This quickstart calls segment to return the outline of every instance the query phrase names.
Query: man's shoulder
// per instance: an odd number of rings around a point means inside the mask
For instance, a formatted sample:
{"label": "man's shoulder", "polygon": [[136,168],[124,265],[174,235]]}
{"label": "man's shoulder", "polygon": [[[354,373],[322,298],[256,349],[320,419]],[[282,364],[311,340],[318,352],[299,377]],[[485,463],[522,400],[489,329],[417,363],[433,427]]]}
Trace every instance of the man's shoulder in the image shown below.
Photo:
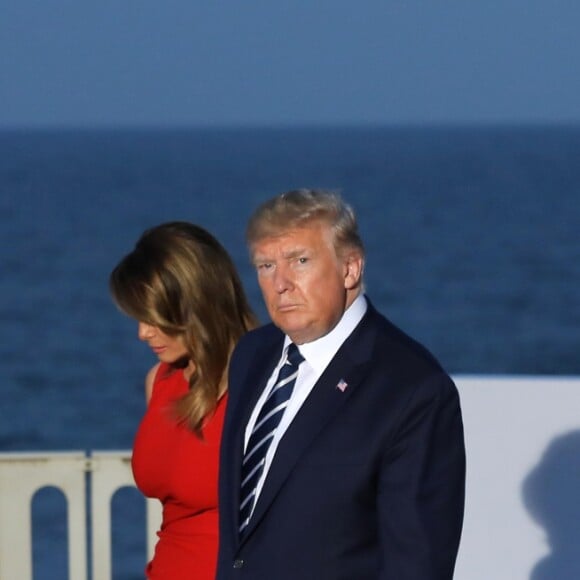
{"label": "man's shoulder", "polygon": [[268,324],[247,332],[239,341],[233,352],[230,362],[230,377],[231,381],[230,388],[236,381],[231,377],[244,377],[249,371],[249,369],[256,365],[260,366],[267,360],[274,356],[277,348],[282,344],[284,335],[279,329],[272,324]]}
{"label": "man's shoulder", "polygon": [[236,350],[253,349],[259,348],[264,345],[266,345],[283,338],[283,333],[273,324],[269,323],[249,331],[239,340]]}
{"label": "man's shoulder", "polygon": [[397,360],[413,366],[426,367],[433,369],[442,370],[440,362],[430,350],[425,345],[402,329],[396,324],[376,309],[369,302],[370,318],[375,329],[378,342],[382,353],[389,353],[382,360],[393,358]]}

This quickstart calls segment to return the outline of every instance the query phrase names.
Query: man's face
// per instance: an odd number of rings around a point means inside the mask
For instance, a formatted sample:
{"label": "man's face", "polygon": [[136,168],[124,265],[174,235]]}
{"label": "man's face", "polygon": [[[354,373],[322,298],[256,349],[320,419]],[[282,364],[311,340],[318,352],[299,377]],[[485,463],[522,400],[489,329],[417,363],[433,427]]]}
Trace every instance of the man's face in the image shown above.
{"label": "man's face", "polygon": [[338,257],[333,244],[333,236],[330,226],[323,222],[315,221],[302,227],[282,232],[279,236],[266,237],[252,245],[253,261],[257,270],[259,284],[270,316],[273,322],[297,344],[311,342],[331,331],[358,294],[363,261],[362,256],[353,249]]}

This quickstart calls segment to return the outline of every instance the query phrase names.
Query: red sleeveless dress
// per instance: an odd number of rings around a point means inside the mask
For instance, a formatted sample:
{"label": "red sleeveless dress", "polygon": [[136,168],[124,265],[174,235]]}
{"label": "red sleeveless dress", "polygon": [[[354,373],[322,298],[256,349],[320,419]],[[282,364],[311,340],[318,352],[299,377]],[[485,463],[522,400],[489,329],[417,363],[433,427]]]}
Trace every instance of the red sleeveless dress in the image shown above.
{"label": "red sleeveless dress", "polygon": [[214,414],[207,422],[203,429],[204,440],[200,439],[184,425],[178,423],[172,414],[172,403],[187,392],[188,386],[181,370],[174,370],[162,362],[155,378],[151,400],[136,434],[132,457],[132,469],[137,486],[145,496],[159,499],[163,506],[163,519],[153,558],[146,568],[147,578],[151,580],[214,580],[216,571],[218,540],[218,475],[219,449],[227,396],[221,398]]}

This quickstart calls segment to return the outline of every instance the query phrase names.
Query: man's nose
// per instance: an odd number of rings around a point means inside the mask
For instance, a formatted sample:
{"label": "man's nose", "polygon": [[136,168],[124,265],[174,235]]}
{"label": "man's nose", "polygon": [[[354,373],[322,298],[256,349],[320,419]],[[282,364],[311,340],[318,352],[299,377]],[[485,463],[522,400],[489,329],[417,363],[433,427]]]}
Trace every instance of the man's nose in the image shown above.
{"label": "man's nose", "polygon": [[280,294],[293,288],[293,283],[292,279],[291,274],[287,266],[282,266],[278,265],[275,270],[274,277],[274,287],[276,291]]}
{"label": "man's nose", "polygon": [[144,322],[138,322],[138,335],[139,339],[144,341],[149,340],[153,336],[155,331],[155,327],[151,325]]}

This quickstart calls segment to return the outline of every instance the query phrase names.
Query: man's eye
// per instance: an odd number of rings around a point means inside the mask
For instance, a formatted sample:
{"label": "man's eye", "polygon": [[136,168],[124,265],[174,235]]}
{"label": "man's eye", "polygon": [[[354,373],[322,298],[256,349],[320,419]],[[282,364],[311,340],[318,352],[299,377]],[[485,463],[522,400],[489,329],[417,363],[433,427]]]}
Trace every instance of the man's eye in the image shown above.
{"label": "man's eye", "polygon": [[271,263],[261,263],[257,265],[257,269],[263,271],[265,271],[271,269],[272,265]]}
{"label": "man's eye", "polygon": [[298,261],[300,264],[304,264],[308,262],[308,258],[306,257],[300,257],[298,260]]}

